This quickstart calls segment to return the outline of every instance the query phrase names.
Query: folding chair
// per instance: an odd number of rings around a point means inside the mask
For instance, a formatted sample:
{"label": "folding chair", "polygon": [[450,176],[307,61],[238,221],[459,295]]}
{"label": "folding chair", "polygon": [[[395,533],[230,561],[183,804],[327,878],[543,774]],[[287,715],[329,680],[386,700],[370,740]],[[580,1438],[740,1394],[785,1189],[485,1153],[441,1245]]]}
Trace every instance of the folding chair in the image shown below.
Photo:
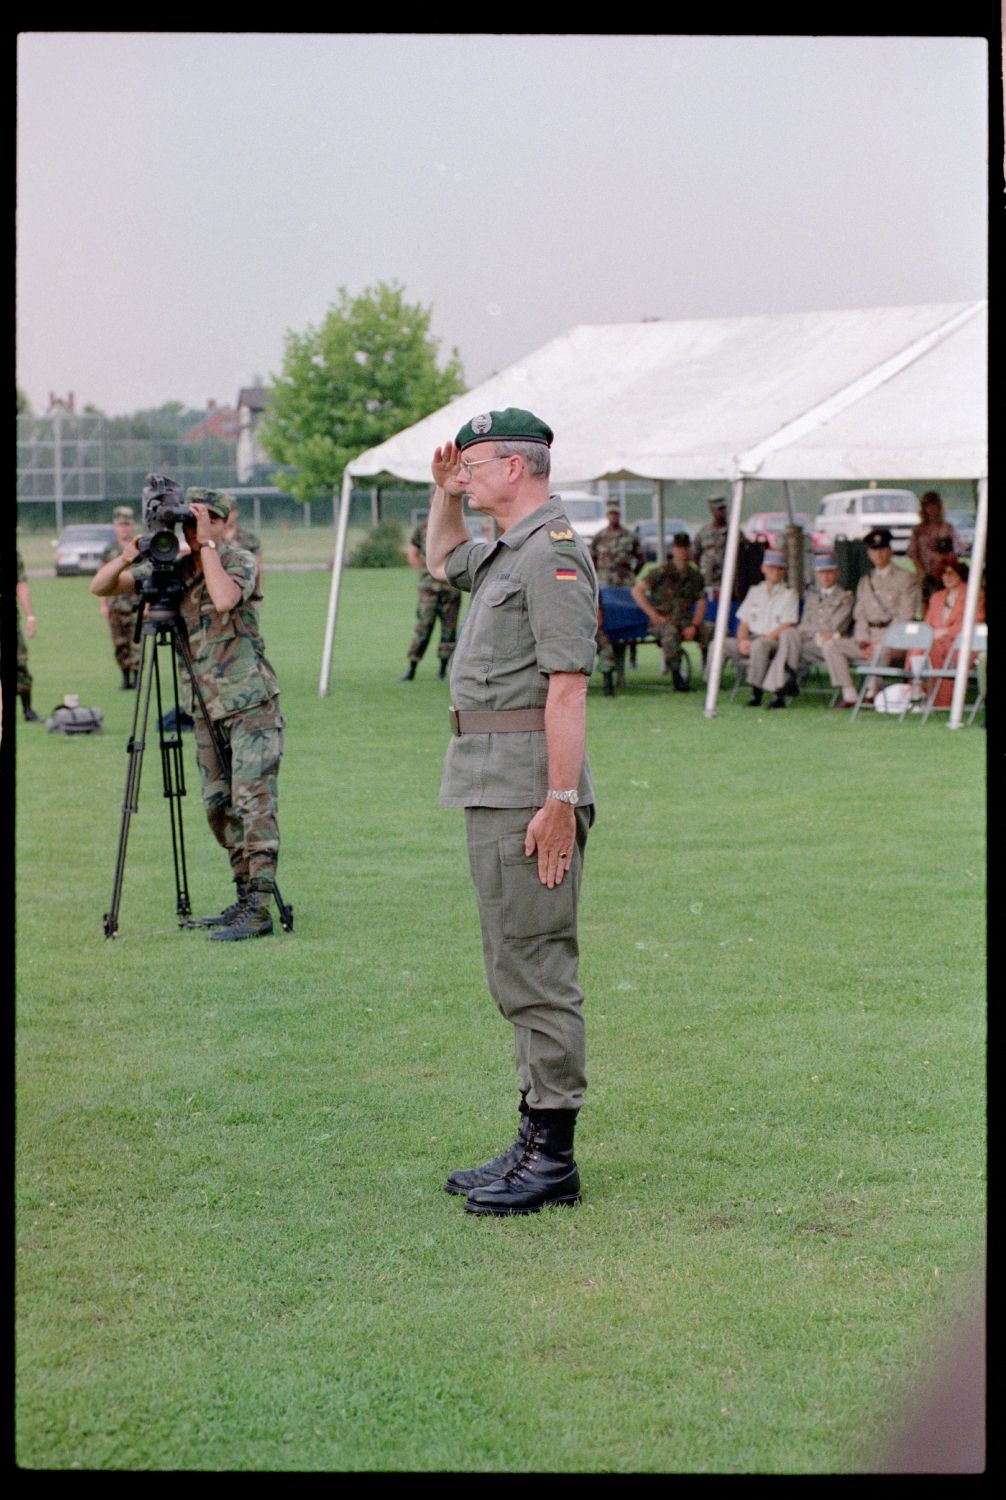
{"label": "folding chair", "polygon": [[[921,621],[893,622],[887,627],[881,640],[874,648],[871,661],[864,663],[853,663],[851,668],[862,676],[862,681],[853,711],[848,717],[854,720],[863,704],[869,680],[879,678],[888,683],[906,683],[919,676],[928,664],[929,652],[934,636],[932,627]],[[879,665],[885,651],[922,651],[924,655],[920,664],[911,669],[904,665]],[[900,723],[910,707],[907,697],[902,712],[897,716]]]}
{"label": "folding chair", "polygon": [[[948,712],[953,705],[937,706],[935,702],[942,681],[955,680],[957,673],[957,667],[963,646],[963,635],[958,633],[943,667],[937,668],[928,664],[919,675],[923,682],[931,683],[923,709],[923,722],[927,721],[931,713]],[[968,657],[988,651],[988,628],[986,622],[975,623],[972,634],[970,647],[966,653]],[[983,705],[984,700],[979,690],[970,708],[968,723],[973,723],[979,707]],[[978,682],[977,663],[970,663],[968,671],[969,682]]]}
{"label": "folding chair", "polygon": [[833,706],[841,690],[831,682],[827,667],[823,662],[811,661],[802,661],[796,672],[797,683],[802,693],[812,692],[829,698],[829,707]]}

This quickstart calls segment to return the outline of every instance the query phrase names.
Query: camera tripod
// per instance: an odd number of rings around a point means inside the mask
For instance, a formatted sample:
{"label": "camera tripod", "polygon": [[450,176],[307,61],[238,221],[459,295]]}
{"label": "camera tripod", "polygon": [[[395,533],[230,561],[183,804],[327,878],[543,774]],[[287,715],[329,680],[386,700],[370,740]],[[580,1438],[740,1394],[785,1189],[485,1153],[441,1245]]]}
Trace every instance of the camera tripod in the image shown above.
{"label": "camera tripod", "polygon": [[[176,898],[176,912],[180,927],[190,926],[191,911],[183,834],[182,801],[186,794],[182,745],[181,708],[179,696],[178,660],[183,664],[192,691],[193,706],[206,724],[220,768],[229,775],[232,752],[210,717],[194,669],[183,623],[171,598],[160,596],[149,600],[141,594],[133,638],[141,644],[133,719],[127,749],[128,763],[111,906],[104,917],[105,938],[116,938],[130,822],[139,807],[139,790],[152,695],[155,696],[164,797],[168,801]],[[167,678],[170,686],[170,706],[174,709],[172,730],[165,729],[165,694],[161,659],[166,649],[168,656]],[[273,889],[283,931],[293,930],[293,911],[283,900],[274,880]]]}

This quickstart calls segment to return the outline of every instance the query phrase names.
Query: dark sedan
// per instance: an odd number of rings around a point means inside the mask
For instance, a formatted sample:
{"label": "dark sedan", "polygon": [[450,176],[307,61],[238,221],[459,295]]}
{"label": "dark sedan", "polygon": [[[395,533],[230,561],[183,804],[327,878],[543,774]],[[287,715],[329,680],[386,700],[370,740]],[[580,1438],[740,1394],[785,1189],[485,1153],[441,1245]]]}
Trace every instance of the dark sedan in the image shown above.
{"label": "dark sedan", "polygon": [[[641,542],[646,559],[650,561],[656,560],[657,554],[658,522],[651,520],[638,523],[634,528],[634,533]],[[673,536],[680,532],[686,532],[691,540],[697,525],[679,518],[665,518],[664,528],[665,550],[669,552]]]}

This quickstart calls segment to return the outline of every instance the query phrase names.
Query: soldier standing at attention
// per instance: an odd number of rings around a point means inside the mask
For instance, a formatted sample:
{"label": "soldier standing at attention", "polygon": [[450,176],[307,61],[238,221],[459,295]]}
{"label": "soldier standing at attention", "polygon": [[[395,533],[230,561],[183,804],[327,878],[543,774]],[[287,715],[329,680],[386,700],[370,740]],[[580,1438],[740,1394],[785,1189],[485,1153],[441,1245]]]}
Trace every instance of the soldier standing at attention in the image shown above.
{"label": "soldier standing at attention", "polygon": [[[30,590],[21,553],[16,550],[16,600],[21,609],[17,614],[16,654],[16,694],[21,699],[24,719],[29,722],[41,722],[41,717],[32,707],[31,701],[33,680],[28,667],[28,650],[26,641],[33,638],[36,632],[36,621],[33,611]],[[21,612],[25,618],[24,633],[21,626]]]}
{"label": "soldier standing at attention", "polygon": [[666,670],[671,673],[675,691],[688,692],[690,688],[681,671],[682,642],[697,641],[705,652],[712,634],[711,627],[704,623],[706,597],[700,570],[691,559],[691,543],[687,531],[673,535],[670,561],[652,569],[632,590],[633,599],[649,618],[652,633],[661,646]]}
{"label": "soldier standing at attention", "polygon": [[414,680],[418,663],[425,653],[436,623],[440,621],[440,636],[438,648],[439,666],[438,677],[443,680],[447,677],[449,663],[456,644],[461,597],[461,591],[448,583],[433,577],[427,566],[425,553],[426,547],[427,521],[423,520],[415,527],[408,545],[408,564],[419,573],[417,610],[415,630],[409,647],[407,671],[397,680],[404,682]]}
{"label": "soldier standing at attention", "polygon": [[[194,704],[187,671],[178,672],[184,707],[192,715],[204,806],[211,831],[228,854],[238,898],[219,915],[191,920],[190,926],[215,928],[210,939],[233,941],[272,933],[271,905],[278,856],[277,784],[285,724],[279,710],[278,682],[265,654],[257,613],[257,568],[253,555],[228,543],[224,532],[231,501],[217,490],[198,488],[187,491],[186,502],[196,521],[182,524],[190,552],[178,559],[176,575],[187,585],[177,607],[187,632],[194,673],[209,716],[232,754],[229,769],[220,765],[206,720]],[[133,594],[149,565],[139,560],[136,540],[126,542],[121,555],[101,567],[90,585],[99,598]]]}
{"label": "soldier standing at attention", "polygon": [[[102,598],[100,602],[100,613],[108,620],[115,658],[121,672],[121,689],[128,690],[135,688],[139,661],[139,644],[134,637],[138,600],[133,594],[120,597]],[[102,564],[122,555],[124,546],[132,539],[134,531],[134,516],[132,508],[122,505],[113,510],[113,523],[116,535],[103,554]]]}
{"label": "soldier standing at attention", "polygon": [[[486,975],[497,1008],[513,1024],[520,1097],[518,1138],[484,1167],[451,1172],[445,1190],[466,1196],[465,1208],[475,1214],[523,1214],[580,1200],[580,1180],[573,1154],[574,1129],[585,1087],[583,996],[578,977],[577,908],[583,857],[595,801],[585,751],[587,682],[594,664],[598,593],[591,557],[549,488],[551,429],[529,411],[511,408],[477,415],[434,454],[432,468],[437,487],[429,514],[427,549],[429,571],[472,594],[451,673],[453,730],[441,790],[442,805],[464,807],[470,867],[479,908]],[[494,542],[473,542],[461,512],[465,492],[473,509],[494,518],[499,534]]]}
{"label": "soldier standing at attention", "polygon": [[708,597],[718,599],[722,575],[728,530],[727,503],[723,498],[710,498],[707,502],[711,512],[711,521],[697,532],[693,544],[694,560],[700,569]]}
{"label": "soldier standing at attention", "polygon": [[607,508],[607,526],[596,534],[590,543],[590,551],[597,575],[599,586],[631,587],[645,564],[645,555],[638,537],[621,524],[620,506],[613,501]]}

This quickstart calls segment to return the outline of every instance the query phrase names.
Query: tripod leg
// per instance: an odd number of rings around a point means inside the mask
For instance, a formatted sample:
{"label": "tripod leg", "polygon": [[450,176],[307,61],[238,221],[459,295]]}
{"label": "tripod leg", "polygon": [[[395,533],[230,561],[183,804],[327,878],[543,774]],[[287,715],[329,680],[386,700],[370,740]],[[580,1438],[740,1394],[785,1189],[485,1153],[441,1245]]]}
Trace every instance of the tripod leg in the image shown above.
{"label": "tripod leg", "polygon": [[181,712],[173,637],[168,629],[158,637],[158,646],[167,646],[169,651],[174,719],[174,729],[171,733],[164,730],[164,716],[159,662],[156,676],[159,737],[164,795],[168,802],[176,896],[176,913],[182,926],[191,914],[191,904],[188,890],[183,828],[182,801],[186,794],[182,749]]}
{"label": "tripod leg", "polygon": [[118,921],[131,816],[137,811],[146,731],[149,712],[152,682],[151,666],[154,653],[150,650],[153,628],[144,627],[140,645],[140,660],[137,674],[136,695],[130,738],[127,747],[127,771],[112,899],[108,912],[104,915],[104,931],[107,939],[118,936]]}

